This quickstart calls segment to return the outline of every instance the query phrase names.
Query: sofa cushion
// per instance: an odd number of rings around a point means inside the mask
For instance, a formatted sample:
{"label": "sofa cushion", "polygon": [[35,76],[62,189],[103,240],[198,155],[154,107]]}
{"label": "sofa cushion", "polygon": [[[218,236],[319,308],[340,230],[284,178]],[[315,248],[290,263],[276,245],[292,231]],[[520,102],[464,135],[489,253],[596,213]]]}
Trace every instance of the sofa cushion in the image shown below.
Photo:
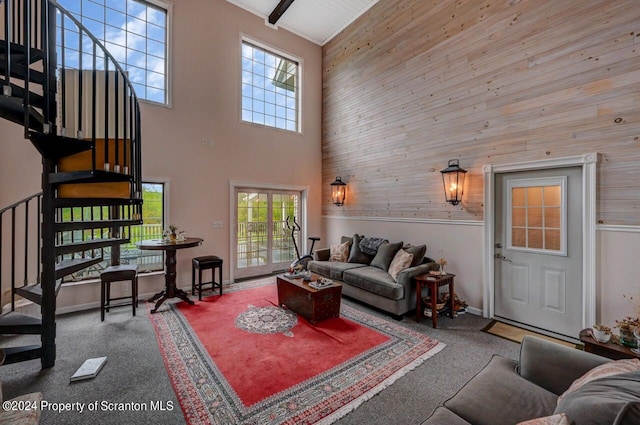
{"label": "sofa cushion", "polygon": [[345,242],[338,245],[332,244],[330,248],[330,261],[337,262],[347,262],[349,254],[350,244],[351,246],[351,239]]}
{"label": "sofa cushion", "polygon": [[425,421],[420,424],[422,425],[471,425],[467,422],[449,410],[441,406],[436,408],[431,416]]}
{"label": "sofa cushion", "polygon": [[413,255],[413,260],[410,267],[414,267],[421,264],[422,260],[426,253],[426,245],[420,245],[416,246],[412,245],[403,245],[403,250]]}
{"label": "sofa cushion", "polygon": [[586,383],[579,388],[565,395],[558,404],[554,413],[565,413],[574,423],[582,425],[591,425],[625,423],[616,421],[620,414],[627,409],[628,403],[640,401],[640,371],[617,374],[596,379]]}
{"label": "sofa cushion", "polygon": [[383,297],[393,300],[398,300],[404,298],[404,287],[394,281],[392,277],[384,270],[370,266],[348,269],[343,272],[343,282]]}
{"label": "sofa cushion", "polygon": [[349,263],[358,263],[362,264],[369,265],[373,257],[361,251],[359,246],[360,242],[363,237],[358,235],[359,234],[354,234],[348,260]]}
{"label": "sofa cushion", "polygon": [[577,390],[589,382],[597,379],[621,373],[639,371],[640,369],[640,359],[624,359],[610,362],[603,364],[592,369],[579,378],[574,381],[571,385],[559,398],[558,403],[568,394]]}
{"label": "sofa cushion", "polygon": [[385,271],[388,271],[391,262],[398,251],[402,246],[404,242],[400,242],[392,243],[386,242],[379,246],[378,250],[370,265],[376,267]]}
{"label": "sofa cushion", "polygon": [[568,418],[566,414],[560,413],[562,414],[557,414],[533,419],[518,423],[517,425],[572,425]]}
{"label": "sofa cushion", "polygon": [[346,263],[326,261],[321,261],[313,260],[308,263],[307,267],[312,273],[316,273],[325,277],[332,279],[343,281],[343,271],[355,268],[366,267],[362,264],[354,263]]}
{"label": "sofa cushion", "polygon": [[403,270],[409,267],[413,260],[413,255],[401,249],[396,253],[389,267],[388,272],[393,279],[393,280],[397,282],[397,275]]}
{"label": "sofa cushion", "polygon": [[[464,419],[476,425],[509,425],[535,418],[553,415],[558,396],[530,382],[519,375],[515,371],[517,363],[513,360],[497,356],[494,356],[487,365],[474,377],[452,398],[445,402],[446,407]],[[568,417],[572,418],[569,412]]]}

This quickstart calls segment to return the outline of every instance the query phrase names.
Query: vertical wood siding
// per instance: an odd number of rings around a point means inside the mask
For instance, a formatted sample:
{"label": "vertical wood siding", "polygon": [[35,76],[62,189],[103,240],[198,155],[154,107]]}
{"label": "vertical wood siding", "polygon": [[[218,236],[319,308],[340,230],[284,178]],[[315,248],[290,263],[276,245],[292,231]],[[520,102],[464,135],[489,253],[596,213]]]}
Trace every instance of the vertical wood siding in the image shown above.
{"label": "vertical wood siding", "polygon": [[[323,48],[323,214],[431,219],[483,220],[483,164],[501,164],[596,152],[602,153],[597,186],[597,215],[599,223],[640,225],[640,6],[637,0],[432,0],[382,0]],[[446,204],[440,171],[454,157],[468,171],[463,203],[456,206]],[[348,183],[347,202],[342,208],[331,205],[329,184],[339,175]]]}

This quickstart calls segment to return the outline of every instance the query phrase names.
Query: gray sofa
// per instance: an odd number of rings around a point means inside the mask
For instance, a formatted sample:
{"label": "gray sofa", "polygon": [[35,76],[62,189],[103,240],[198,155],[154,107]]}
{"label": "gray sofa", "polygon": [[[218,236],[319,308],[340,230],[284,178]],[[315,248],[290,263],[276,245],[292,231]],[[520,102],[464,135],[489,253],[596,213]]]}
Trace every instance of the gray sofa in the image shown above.
{"label": "gray sofa", "polygon": [[495,355],[485,368],[469,381],[458,393],[435,410],[422,425],[514,425],[521,422],[562,413],[566,413],[569,424],[582,425],[623,425],[640,424],[640,371],[623,373],[607,377],[601,377],[585,384],[581,387],[558,400],[574,381],[595,367],[610,361],[606,358],[531,336],[526,336],[522,342],[519,362]]}
{"label": "gray sofa", "polygon": [[[343,287],[343,294],[389,313],[398,319],[404,314],[414,309],[416,305],[416,298],[414,277],[432,270],[436,270],[440,267],[431,259],[424,256],[427,246],[405,246],[400,242],[383,244],[376,255],[368,255],[360,251],[358,246],[363,237],[357,234],[352,237],[342,236],[341,243],[351,241],[348,262],[330,261],[330,249],[318,249],[314,254],[314,259],[307,264],[307,268],[314,273],[342,283]],[[388,272],[390,258],[400,248],[415,255],[411,266],[399,272],[395,281]]]}

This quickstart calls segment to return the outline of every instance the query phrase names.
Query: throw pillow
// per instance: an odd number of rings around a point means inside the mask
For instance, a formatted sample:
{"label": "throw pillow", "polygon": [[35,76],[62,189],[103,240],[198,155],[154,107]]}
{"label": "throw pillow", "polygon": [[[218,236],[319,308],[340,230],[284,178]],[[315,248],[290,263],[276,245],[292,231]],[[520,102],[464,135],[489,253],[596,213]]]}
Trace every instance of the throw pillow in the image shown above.
{"label": "throw pillow", "polygon": [[347,262],[349,255],[349,248],[352,241],[348,241],[338,245],[332,244],[330,248],[330,262]]}
{"label": "throw pillow", "polygon": [[368,265],[371,261],[372,257],[366,254],[361,251],[359,246],[360,242],[365,236],[359,236],[358,234],[354,234],[348,260],[349,263],[355,263],[364,264]]}
{"label": "throw pillow", "polygon": [[370,265],[381,269],[388,272],[390,264],[397,252],[402,248],[403,242],[391,243],[388,242],[383,244],[379,247],[377,252]]}
{"label": "throw pillow", "polygon": [[537,418],[530,420],[518,423],[517,425],[571,425],[571,423],[568,419],[566,414],[562,413],[555,415]]}
{"label": "throw pillow", "polygon": [[398,273],[407,268],[412,264],[413,259],[413,255],[407,252],[402,249],[400,249],[395,255],[393,259],[390,264],[388,272],[396,282]]}
{"label": "throw pillow", "polygon": [[639,422],[632,422],[634,414],[629,414],[627,407],[629,403],[637,403],[640,398],[640,371],[620,373],[591,380],[574,391],[564,395],[553,413],[565,413],[573,423],[581,425],[622,424],[635,424]]}
{"label": "throw pillow", "polygon": [[558,405],[565,396],[577,390],[589,382],[595,379],[611,376],[617,374],[636,371],[640,370],[640,359],[625,359],[605,363],[592,369],[579,378],[574,381],[571,385],[558,399]]}
{"label": "throw pillow", "polygon": [[365,253],[370,255],[375,256],[379,247],[384,243],[389,242],[386,239],[377,237],[363,237],[359,244],[360,250]]}
{"label": "throw pillow", "polygon": [[413,255],[413,260],[410,267],[414,267],[422,263],[423,258],[426,253],[426,245],[420,245],[416,246],[412,245],[405,245],[402,249],[409,253]]}

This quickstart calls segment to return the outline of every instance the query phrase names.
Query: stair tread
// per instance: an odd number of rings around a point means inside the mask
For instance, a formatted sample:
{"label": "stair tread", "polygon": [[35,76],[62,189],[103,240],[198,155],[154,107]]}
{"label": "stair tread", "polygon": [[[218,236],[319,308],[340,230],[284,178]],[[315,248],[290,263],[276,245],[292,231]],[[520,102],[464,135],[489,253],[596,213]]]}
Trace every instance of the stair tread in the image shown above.
{"label": "stair tread", "polygon": [[38,326],[42,325],[42,321],[39,317],[28,316],[24,314],[16,313],[15,311],[11,311],[0,316],[0,328],[8,326]]}
{"label": "stair tread", "polygon": [[51,134],[46,134],[34,132],[29,132],[29,138],[33,144],[44,157],[53,159],[57,159],[92,149],[92,145],[91,141]]}
{"label": "stair tread", "polygon": [[[63,277],[73,273],[84,269],[90,266],[99,263],[104,259],[101,257],[86,257],[84,258],[76,258],[64,260],[56,264],[56,271],[55,276],[57,280]],[[58,286],[56,292],[57,294]]]}
{"label": "stair tread", "polygon": [[[10,51],[12,56],[17,57],[17,61],[25,65],[26,61],[22,60],[26,54],[26,50],[24,45],[12,42],[10,44]],[[31,63],[41,60],[44,56],[43,50],[34,48],[33,47],[30,49],[31,59]],[[0,47],[0,57],[4,63],[6,56],[6,48],[7,44],[3,43]]]}
{"label": "stair tread", "polygon": [[131,175],[113,172],[109,172],[100,170],[87,170],[85,171],[77,171],[65,172],[51,173],[48,181],[52,184],[75,183],[89,183],[122,182],[126,182],[134,180]]}
{"label": "stair tread", "polygon": [[54,207],[58,208],[65,207],[92,206],[107,206],[130,205],[142,205],[142,199],[120,198],[57,198],[53,200]]}
{"label": "stair tread", "polygon": [[[24,109],[21,98],[11,97],[0,95],[0,116],[18,124],[24,124]],[[30,120],[31,129],[38,131],[43,131],[43,126],[39,119]],[[34,108],[30,108],[32,114],[36,119]]]}
{"label": "stair tread", "polygon": [[4,365],[29,360],[40,358],[42,354],[42,347],[39,345],[27,345],[29,346],[7,347],[3,347],[6,356],[5,358]]}
{"label": "stair tread", "polygon": [[68,253],[78,252],[105,247],[128,243],[131,240],[127,238],[105,238],[101,239],[97,239],[73,242],[73,243],[60,244],[55,246],[56,255],[60,255]]}
{"label": "stair tread", "polygon": [[[37,283],[15,288],[15,293],[20,296],[29,300],[39,305],[43,304],[42,303],[42,290],[41,283]],[[56,282],[55,291],[56,297],[60,289],[62,282],[62,278],[57,278]]]}
{"label": "stair tread", "polygon": [[62,231],[82,229],[88,229],[105,228],[117,226],[124,226],[142,224],[142,220],[138,219],[113,219],[111,220],[101,220],[79,221],[57,222],[54,225],[56,231]]}

